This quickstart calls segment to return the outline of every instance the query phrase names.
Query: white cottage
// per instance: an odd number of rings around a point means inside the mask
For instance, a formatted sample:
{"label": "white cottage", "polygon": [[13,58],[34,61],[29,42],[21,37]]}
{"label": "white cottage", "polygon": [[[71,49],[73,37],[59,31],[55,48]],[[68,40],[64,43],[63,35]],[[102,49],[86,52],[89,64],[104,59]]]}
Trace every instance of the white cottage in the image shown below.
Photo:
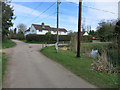
{"label": "white cottage", "polygon": [[[44,35],[49,32],[51,32],[51,34],[57,34],[57,28],[50,27],[49,25],[44,25],[44,23],[41,24],[43,25],[34,24],[33,23],[29,29],[25,31],[25,35],[31,34]],[[67,35],[67,30],[63,28],[59,28],[59,35]]]}

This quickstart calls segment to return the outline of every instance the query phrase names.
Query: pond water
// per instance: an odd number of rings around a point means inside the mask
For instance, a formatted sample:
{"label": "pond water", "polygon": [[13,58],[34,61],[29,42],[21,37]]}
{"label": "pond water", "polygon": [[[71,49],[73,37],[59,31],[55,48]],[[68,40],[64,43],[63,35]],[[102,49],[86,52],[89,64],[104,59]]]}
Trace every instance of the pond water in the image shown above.
{"label": "pond water", "polygon": [[95,59],[97,58],[98,50],[94,50],[92,49],[91,53],[91,57]]}

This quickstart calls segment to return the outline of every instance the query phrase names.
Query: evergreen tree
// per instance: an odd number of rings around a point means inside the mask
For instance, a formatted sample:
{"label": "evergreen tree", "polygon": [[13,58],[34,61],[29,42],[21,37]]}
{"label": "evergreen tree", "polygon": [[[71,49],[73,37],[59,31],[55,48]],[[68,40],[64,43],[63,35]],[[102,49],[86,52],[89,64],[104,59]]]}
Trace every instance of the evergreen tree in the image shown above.
{"label": "evergreen tree", "polygon": [[[116,24],[115,29],[115,33],[117,40],[118,50],[117,48],[118,52],[118,61],[119,71],[120,69],[120,19]],[[120,87],[120,86],[119,85],[119,87]]]}
{"label": "evergreen tree", "polygon": [[2,6],[2,38],[4,41],[5,37],[8,37],[9,29],[12,25],[13,26],[12,20],[15,19],[13,11],[14,11],[13,8],[8,4],[11,2],[6,1],[5,2],[1,2]]}

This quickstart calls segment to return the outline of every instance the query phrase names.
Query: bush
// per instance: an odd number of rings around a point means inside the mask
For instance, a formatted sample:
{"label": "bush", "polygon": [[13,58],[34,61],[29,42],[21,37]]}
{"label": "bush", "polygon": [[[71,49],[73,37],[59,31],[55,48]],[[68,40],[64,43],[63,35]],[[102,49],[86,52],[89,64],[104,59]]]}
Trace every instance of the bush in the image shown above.
{"label": "bush", "polygon": [[[42,35],[30,34],[26,36],[26,40],[29,42],[42,42],[55,43],[57,39],[57,35],[48,34],[44,35]],[[63,35],[65,36],[60,35],[59,37],[59,41],[70,41],[70,37],[71,38],[69,35]]]}
{"label": "bush", "polygon": [[23,32],[18,32],[17,37],[17,39],[22,40],[24,40],[25,39],[24,34]]}
{"label": "bush", "polygon": [[86,35],[88,36],[83,36],[82,41],[83,42],[92,42],[92,35]]}

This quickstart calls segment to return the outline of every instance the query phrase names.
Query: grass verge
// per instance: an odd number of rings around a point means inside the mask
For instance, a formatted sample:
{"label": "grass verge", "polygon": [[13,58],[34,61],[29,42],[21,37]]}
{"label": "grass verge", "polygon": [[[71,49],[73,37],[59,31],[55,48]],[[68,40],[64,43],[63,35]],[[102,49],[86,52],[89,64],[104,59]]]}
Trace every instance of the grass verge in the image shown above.
{"label": "grass verge", "polygon": [[[0,47],[0,49],[5,49],[5,48],[9,48],[15,46],[15,43],[12,41],[11,40],[4,40],[2,41],[2,44],[0,44],[1,47]],[[2,46],[1,45],[2,45]]]}
{"label": "grass verge", "polygon": [[0,53],[0,67],[1,65],[0,70],[0,88],[2,85],[2,81],[5,73],[7,60],[5,56],[5,53]]}
{"label": "grass verge", "polygon": [[42,52],[42,53],[53,60],[61,64],[66,68],[78,76],[84,79],[92,84],[98,86],[96,87],[105,88],[118,88],[118,76],[116,75],[110,74],[106,74],[97,72],[93,72],[91,69],[91,64],[93,61],[93,59],[91,58],[87,58],[83,56],[80,57],[82,58],[77,58],[75,53],[71,52],[72,51],[67,51],[59,50],[59,51],[57,54],[55,49],[54,46],[51,47],[46,47],[40,51]]}
{"label": "grass verge", "polygon": [[5,73],[7,60],[5,56],[5,53],[3,53],[2,56],[2,79]]}

